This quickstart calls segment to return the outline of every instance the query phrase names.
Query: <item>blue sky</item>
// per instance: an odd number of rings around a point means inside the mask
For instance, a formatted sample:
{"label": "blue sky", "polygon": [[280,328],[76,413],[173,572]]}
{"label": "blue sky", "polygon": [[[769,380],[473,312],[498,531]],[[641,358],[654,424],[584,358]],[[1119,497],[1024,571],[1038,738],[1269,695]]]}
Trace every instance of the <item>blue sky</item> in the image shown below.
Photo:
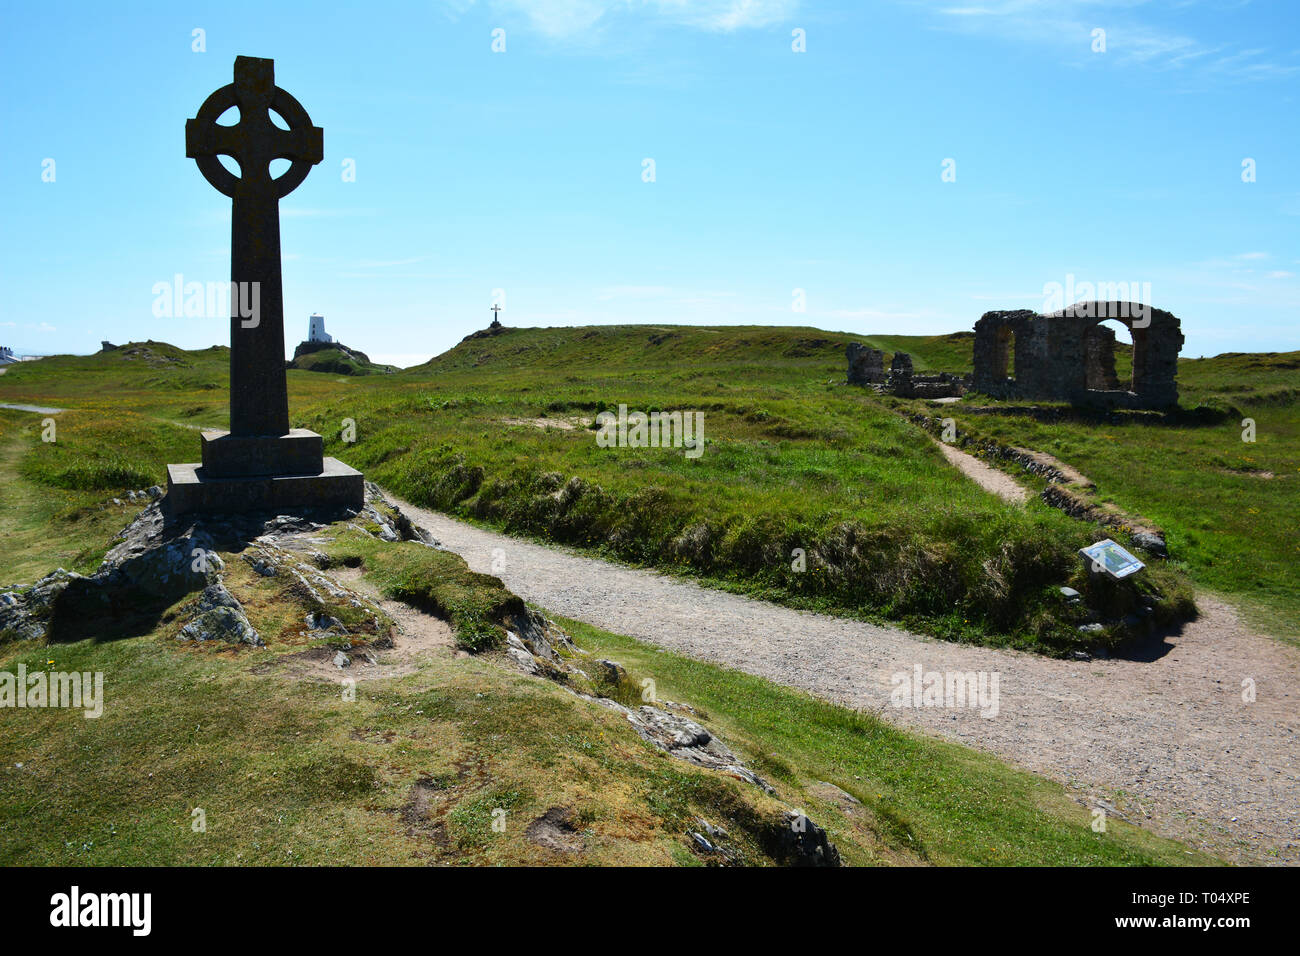
{"label": "blue sky", "polygon": [[[1189,355],[1300,348],[1300,7],[1290,2],[1091,0],[884,0],[838,3],[791,0],[455,0],[419,3],[120,3],[7,4],[0,16],[0,179],[2,191],[0,342],[27,353],[93,352],[101,341],[156,339],[196,348],[227,340],[224,317],[155,317],[155,284],[229,279],[229,206],[184,155],[184,123],[213,89],[230,82],[236,54],[275,58],[277,83],[295,95],[324,130],[325,160],[281,206],[288,350],[305,335],[308,313],[321,311],[332,334],[378,359],[409,365],[444,350],[489,321],[493,290],[505,290],[504,322],[519,326],[603,323],[794,324],[857,332],[931,333],[967,329],[987,309],[1040,308],[1047,282],[1150,282],[1152,302],[1181,316]],[[1254,159],[1256,182],[1242,182],[1243,160]],[[206,52],[192,51],[194,29],[203,29]],[[505,52],[491,50],[496,29],[505,31]],[[955,182],[942,181],[946,159],[955,160]],[[355,161],[355,182],[343,181],[344,160]]]}

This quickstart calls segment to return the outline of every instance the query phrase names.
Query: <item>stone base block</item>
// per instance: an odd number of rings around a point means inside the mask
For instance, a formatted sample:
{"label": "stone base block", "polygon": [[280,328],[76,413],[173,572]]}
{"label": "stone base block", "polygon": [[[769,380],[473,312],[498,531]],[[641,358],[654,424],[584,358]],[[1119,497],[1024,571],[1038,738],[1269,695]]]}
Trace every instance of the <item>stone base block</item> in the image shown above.
{"label": "stone base block", "polygon": [[257,436],[237,436],[221,430],[204,431],[201,436],[202,464],[205,476],[214,478],[259,476],[316,475],[323,471],[323,441],[320,435],[305,429],[293,429],[285,435]]}
{"label": "stone base block", "polygon": [[167,494],[162,504],[166,513],[172,516],[194,512],[239,513],[267,511],[284,513],[306,508],[332,509],[341,508],[361,509],[364,501],[364,479],[362,473],[333,458],[324,458],[321,469],[315,474],[220,477],[209,475],[205,467],[195,463],[169,464]]}

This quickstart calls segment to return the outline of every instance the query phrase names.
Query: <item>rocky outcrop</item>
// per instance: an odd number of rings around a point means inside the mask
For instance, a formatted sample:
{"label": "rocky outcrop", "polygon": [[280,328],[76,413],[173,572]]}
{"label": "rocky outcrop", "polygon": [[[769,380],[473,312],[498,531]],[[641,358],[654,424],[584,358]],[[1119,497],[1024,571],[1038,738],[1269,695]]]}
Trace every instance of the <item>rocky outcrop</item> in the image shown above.
{"label": "rocky outcrop", "polygon": [[193,608],[194,618],[178,632],[177,639],[203,642],[216,640],[259,647],[264,645],[263,640],[249,622],[239,601],[231,595],[219,579],[207,585]]}
{"label": "rocky outcrop", "polygon": [[[228,641],[256,647],[264,643],[222,581],[225,563],[219,552],[238,552],[258,574],[268,577],[287,575],[308,599],[321,605],[342,603],[371,610],[361,599],[319,572],[329,561],[319,552],[301,550],[302,538],[326,527],[317,517],[328,519],[336,516],[310,514],[187,515],[174,520],[164,514],[156,497],[122,532],[93,575],[83,576],[60,568],[28,588],[13,588],[0,592],[0,639],[65,641],[146,633],[156,627],[165,611],[188,594],[200,593],[186,609],[191,618],[176,635],[181,639]],[[437,546],[371,485],[362,512],[354,515],[354,522],[379,526],[382,534],[395,540],[418,540],[430,546]],[[149,489],[139,493],[139,498],[155,498]]]}
{"label": "rocky outcrop", "polygon": [[469,334],[462,339],[461,343],[473,340],[487,338],[509,333],[516,330],[512,327],[508,327],[501,325],[494,320],[493,324],[486,328]]}
{"label": "rocky outcrop", "polygon": [[623,715],[643,739],[674,757],[699,766],[717,770],[752,784],[770,794],[776,793],[774,788],[751,770],[720,740],[698,723],[683,715],[648,705],[643,705],[634,710],[608,698],[597,698],[597,703]]}
{"label": "rocky outcrop", "polygon": [[[285,363],[287,368],[292,368],[346,375],[365,375],[377,373],[391,374],[396,368],[373,363],[366,353],[348,347],[338,342],[308,341],[301,342],[296,346],[293,359]],[[306,361],[307,356],[317,355],[323,351],[331,354]]]}
{"label": "rocky outcrop", "polygon": [[[693,713],[688,706],[667,701],[655,701],[662,706],[642,705],[634,710],[608,697],[598,697],[573,691],[582,697],[623,715],[643,739],[673,756],[699,766],[715,769],[750,783],[769,793],[775,793],[771,785],[747,768],[740,759],[710,731],[692,718]],[[591,678],[576,662],[582,654],[563,631],[537,612],[529,609],[506,619],[506,656],[524,673],[548,678],[568,686],[570,677]],[[627,678],[626,670],[616,661],[596,658],[588,664],[598,680],[615,686]]]}
{"label": "rocky outcrop", "polygon": [[0,642],[7,639],[28,640],[41,640],[46,637],[57,600],[70,584],[83,579],[81,575],[59,568],[26,590],[13,589],[0,594]]}

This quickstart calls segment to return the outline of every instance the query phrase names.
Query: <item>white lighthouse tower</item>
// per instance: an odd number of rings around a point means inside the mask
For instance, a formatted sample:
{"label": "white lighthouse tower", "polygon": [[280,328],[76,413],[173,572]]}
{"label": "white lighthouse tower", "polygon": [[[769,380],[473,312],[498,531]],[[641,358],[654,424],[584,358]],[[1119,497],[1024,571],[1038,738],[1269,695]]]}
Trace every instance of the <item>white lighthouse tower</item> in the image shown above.
{"label": "white lighthouse tower", "polygon": [[325,332],[324,316],[318,314],[312,314],[309,318],[309,330],[308,341],[312,342],[333,343],[332,337]]}

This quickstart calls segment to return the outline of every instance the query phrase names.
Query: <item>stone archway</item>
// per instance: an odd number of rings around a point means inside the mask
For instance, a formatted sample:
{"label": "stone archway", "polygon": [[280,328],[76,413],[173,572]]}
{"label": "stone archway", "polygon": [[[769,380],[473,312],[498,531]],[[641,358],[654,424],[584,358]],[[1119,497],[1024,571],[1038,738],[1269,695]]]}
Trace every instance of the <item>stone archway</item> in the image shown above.
{"label": "stone archway", "polygon": [[[1184,341],[1178,319],[1170,313],[1138,303],[1118,302],[1089,302],[1052,316],[1062,321],[1074,320],[1082,323],[1082,373],[1074,388],[1083,392],[1082,399],[1091,404],[1103,399],[1107,404],[1155,408],[1177,404],[1176,374],[1178,354]],[[1115,369],[1114,351],[1116,340],[1114,331],[1105,322],[1116,322],[1128,329],[1132,340],[1132,367],[1130,380],[1126,383],[1120,381]]]}
{"label": "stone archway", "polygon": [[[1032,398],[1135,408],[1166,408],[1177,404],[1177,357],[1184,341],[1176,315],[1136,302],[1085,302],[1045,316],[1027,310],[986,313],[975,325],[974,390],[996,397]],[[1132,382],[1122,383],[1115,371],[1115,330],[1102,324],[1111,319],[1129,328],[1133,343]]]}

